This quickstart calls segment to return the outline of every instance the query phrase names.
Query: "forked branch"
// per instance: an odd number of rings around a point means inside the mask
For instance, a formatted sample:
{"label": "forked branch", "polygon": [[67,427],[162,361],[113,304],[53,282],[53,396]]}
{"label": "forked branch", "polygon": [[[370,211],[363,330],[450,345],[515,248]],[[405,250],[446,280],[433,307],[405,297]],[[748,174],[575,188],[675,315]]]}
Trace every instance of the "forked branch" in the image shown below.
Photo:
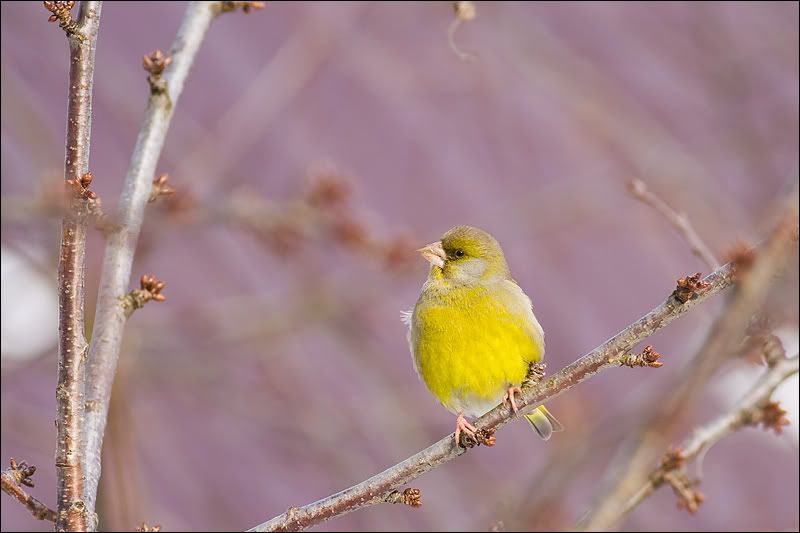
{"label": "forked branch", "polygon": [[[604,343],[554,375],[528,388],[524,388],[518,403],[520,416],[548,400],[556,397],[601,371],[613,367],[624,366],[629,359],[629,353],[634,346],[695,306],[732,285],[733,281],[733,265],[727,264],[704,279],[705,283],[695,291],[694,297],[681,302],[671,295],[660,305]],[[366,506],[386,501],[386,495],[423,474],[465,453],[466,449],[455,444],[451,433],[431,446],[367,480],[333,495],[302,507],[291,507],[289,511],[255,527],[249,531],[297,531],[306,529],[319,523]],[[476,421],[475,425],[481,430],[493,431],[508,423],[514,418],[507,406],[499,405]]]}
{"label": "forked branch", "polygon": [[[117,215],[119,227],[109,234],[103,263],[87,372],[87,397],[92,408],[87,411],[85,437],[82,443],[82,453],[86,466],[85,504],[90,513],[94,511],[101,468],[101,448],[106,424],[111,388],[116,370],[127,315],[121,297],[127,293],[134,254],[146,207],[151,195],[156,167],[172,117],[191,67],[212,20],[219,12],[217,2],[190,2],[169,54],[169,60],[158,73],[158,90],[151,89],[148,104],[124,183]],[[154,75],[151,61],[149,70],[151,79]]]}

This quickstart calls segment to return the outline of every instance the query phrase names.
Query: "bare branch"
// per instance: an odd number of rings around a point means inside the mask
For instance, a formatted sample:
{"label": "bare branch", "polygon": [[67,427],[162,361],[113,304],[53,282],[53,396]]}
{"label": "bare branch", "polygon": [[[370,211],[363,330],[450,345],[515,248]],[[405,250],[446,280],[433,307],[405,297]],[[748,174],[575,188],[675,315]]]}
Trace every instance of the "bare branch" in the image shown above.
{"label": "bare branch", "polygon": [[796,187],[785,201],[778,223],[764,246],[757,252],[752,265],[745,274],[733,263],[728,264],[737,283],[733,296],[721,311],[701,347],[686,366],[672,394],[667,398],[658,398],[642,412],[647,413],[622,446],[617,459],[608,469],[607,481],[598,493],[598,500],[591,511],[577,527],[582,530],[605,530],[613,527],[620,518],[623,507],[645,481],[658,454],[667,447],[670,432],[685,411],[702,392],[709,379],[729,358],[741,341],[753,314],[759,309],[766,298],[768,289],[785,263],[792,249],[796,249],[796,235],[798,224],[798,191]]}
{"label": "bare branch", "polygon": [[650,191],[642,180],[634,179],[629,183],[629,191],[633,197],[652,207],[662,214],[682,235],[691,249],[692,253],[705,262],[710,268],[714,269],[718,268],[719,263],[706,245],[694,229],[685,213],[678,213],[659,197]]}
{"label": "bare branch", "polygon": [[65,179],[68,188],[81,193],[70,197],[68,209],[63,219],[58,271],[59,322],[58,384],[56,389],[57,411],[57,440],[55,461],[57,473],[58,512],[55,530],[86,530],[88,520],[83,499],[84,474],[80,451],[80,445],[84,419],[85,358],[88,347],[84,332],[84,265],[86,241],[86,216],[90,214],[90,205],[97,199],[88,188],[92,176],[88,171],[92,108],[92,91],[95,49],[102,2],[82,2],[78,22],[73,21],[69,15],[70,2],[45,2],[55,10],[53,14],[74,31],[67,31],[70,47],[70,64],[66,137]]}
{"label": "bare branch", "polygon": [[[775,389],[788,378],[799,372],[798,356],[789,359],[783,358],[767,370],[746,394],[732,409],[705,425],[698,428],[674,451],[670,452],[657,469],[650,474],[647,481],[626,504],[618,520],[628,515],[631,511],[665,482],[669,482],[668,474],[681,467],[689,460],[694,458],[720,440],[743,426],[762,423],[766,429],[775,429],[777,432],[784,422],[782,415],[775,417],[770,414],[781,411],[774,408],[776,404],[768,401]],[[691,511],[691,503],[686,503],[686,508]]]}
{"label": "bare branch", "polygon": [[455,17],[450,24],[447,31],[448,41],[451,49],[461,61],[474,61],[478,56],[473,52],[464,51],[459,47],[455,41],[455,34],[459,27],[465,22],[471,21],[475,19],[477,14],[474,2],[468,1],[454,1],[453,6]]}
{"label": "bare branch", "polygon": [[10,458],[10,468],[2,472],[2,490],[22,503],[31,512],[33,516],[39,520],[47,520],[52,522],[56,521],[57,513],[35,498],[29,495],[22,489],[20,485],[24,485],[30,487],[34,486],[31,476],[35,473],[36,469],[35,465],[29,465],[24,461],[17,463],[14,458]]}
{"label": "bare branch", "polygon": [[[520,407],[519,416],[563,393],[602,370],[619,366],[632,347],[687,312],[699,303],[727,288],[733,284],[733,267],[729,263],[705,278],[706,286],[697,290],[697,297],[682,303],[670,295],[666,301],[598,347],[551,377],[543,380],[528,388],[524,388],[517,403]],[[257,526],[249,531],[296,531],[303,530],[324,521],[350,512],[365,506],[385,501],[388,494],[421,475],[465,453],[466,449],[455,445],[453,435],[450,434],[426,449],[363,482],[338,493],[300,508],[292,507],[287,512]],[[515,418],[506,405],[499,405],[476,421],[474,425],[483,430],[496,430]]]}
{"label": "bare branch", "polygon": [[112,383],[116,369],[126,316],[120,297],[127,293],[134,253],[143,219],[144,211],[152,190],[152,180],[174,110],[193,62],[208,29],[217,12],[216,3],[202,2],[190,2],[170,52],[171,63],[164,73],[165,90],[151,93],[145,114],[122,191],[118,213],[119,228],[110,234],[106,248],[99,290],[88,370],[88,395],[93,408],[87,411],[87,424],[82,450],[86,466],[86,483],[84,498],[89,512],[94,512],[97,488],[101,469],[101,450]]}

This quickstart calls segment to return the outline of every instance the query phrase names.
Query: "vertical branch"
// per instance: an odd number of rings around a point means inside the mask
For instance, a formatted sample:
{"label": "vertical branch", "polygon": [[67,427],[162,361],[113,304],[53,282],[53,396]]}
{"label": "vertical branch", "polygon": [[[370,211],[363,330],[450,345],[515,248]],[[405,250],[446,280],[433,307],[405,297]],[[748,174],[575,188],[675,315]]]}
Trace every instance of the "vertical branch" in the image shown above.
{"label": "vertical branch", "polygon": [[134,253],[146,206],[151,193],[153,177],[175,106],[181,94],[185,81],[198,50],[211,22],[219,11],[217,2],[190,2],[171,49],[171,64],[164,72],[164,85],[152,89],[121,195],[118,214],[119,227],[109,236],[104,257],[87,372],[88,382],[87,394],[89,398],[82,452],[86,467],[86,484],[84,490],[84,499],[89,512],[94,512],[97,488],[101,471],[101,451],[112,385],[127,316],[121,298],[127,293]]}
{"label": "vertical branch", "polygon": [[[87,526],[87,515],[82,498],[84,477],[79,450],[84,413],[85,360],[87,344],[84,332],[84,267],[86,228],[82,199],[72,200],[62,222],[62,233],[58,267],[59,327],[58,382],[56,391],[57,407],[57,441],[55,461],[57,472],[57,509],[56,530],[84,530]],[[88,170],[90,144],[92,88],[95,48],[102,2],[82,2],[76,33],[69,35],[70,51],[70,63],[66,141],[65,181],[77,184]]]}

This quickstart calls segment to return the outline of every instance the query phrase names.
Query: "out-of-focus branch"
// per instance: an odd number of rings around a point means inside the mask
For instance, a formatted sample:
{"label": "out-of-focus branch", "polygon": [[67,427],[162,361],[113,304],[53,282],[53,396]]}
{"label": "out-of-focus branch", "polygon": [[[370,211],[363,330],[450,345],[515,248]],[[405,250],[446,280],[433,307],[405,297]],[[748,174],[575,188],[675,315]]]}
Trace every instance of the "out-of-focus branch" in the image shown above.
{"label": "out-of-focus branch", "polygon": [[260,240],[274,253],[281,255],[289,255],[299,252],[312,242],[327,238],[354,253],[378,260],[391,270],[402,271],[411,263],[413,238],[402,230],[388,236],[375,231],[374,227],[358,215],[350,200],[352,194],[350,182],[342,178],[337,170],[329,169],[316,175],[308,188],[301,197],[279,204],[245,190],[234,191],[227,201],[219,201],[206,215],[232,223]]}
{"label": "out-of-focus branch", "polygon": [[707,246],[694,229],[690,222],[686,213],[681,213],[677,212],[659,197],[650,191],[642,180],[638,179],[634,179],[629,184],[629,191],[633,197],[652,207],[662,214],[681,234],[689,245],[691,252],[705,262],[710,268],[714,269],[718,268],[719,263]]}
{"label": "out-of-focus branch", "polygon": [[[523,390],[517,403],[520,408],[520,415],[563,393],[585,380],[603,370],[624,365],[631,348],[701,302],[733,284],[733,267],[729,263],[708,276],[692,298],[683,303],[671,295],[663,303],[607,341],[551,377]],[[456,445],[451,434],[426,449],[361,483],[328,497],[300,508],[292,506],[287,512],[257,526],[249,531],[294,531],[303,530],[321,522],[350,512],[365,506],[383,502],[386,495],[419,476],[465,453],[466,449]],[[506,405],[499,405],[475,422],[480,431],[490,434],[515,418]]]}
{"label": "out-of-focus branch", "polygon": [[83,498],[84,466],[81,461],[80,444],[85,420],[84,415],[85,360],[88,347],[84,331],[84,267],[87,221],[90,203],[97,198],[87,189],[92,177],[88,172],[92,110],[92,91],[95,50],[102,2],[82,2],[77,23],[69,17],[69,2],[45,2],[58,10],[63,21],[69,18],[71,31],[67,31],[70,49],[70,63],[66,136],[65,178],[69,206],[63,218],[58,273],[59,318],[58,382],[56,390],[57,410],[57,439],[55,461],[57,476],[57,509],[56,530],[84,530],[89,522]]}
{"label": "out-of-focus branch", "polygon": [[142,522],[134,531],[141,532],[161,532],[161,524],[156,524],[150,527],[146,522]]}
{"label": "out-of-focus branch", "polygon": [[86,172],[77,181],[70,179],[67,183],[67,197],[65,197],[64,184],[59,187],[52,183],[48,183],[41,191],[32,194],[4,195],[0,198],[0,218],[3,224],[32,224],[38,222],[53,220],[61,220],[77,209],[87,223],[103,231],[113,228],[114,221],[104,213],[100,200],[93,191],[89,190],[87,180],[91,182],[92,176],[90,172]]}
{"label": "out-of-focus branch", "polygon": [[[217,195],[205,202],[192,198],[191,191],[182,188],[179,195],[168,183],[168,174],[162,174],[152,182],[149,200],[156,207],[148,216],[148,221],[161,228],[169,224],[228,224],[253,236],[271,252],[280,256],[298,255],[319,241],[329,241],[352,253],[370,258],[382,264],[388,271],[404,272],[414,259],[413,246],[415,240],[406,229],[399,229],[390,234],[378,230],[373,222],[368,222],[352,199],[354,195],[353,179],[331,165],[311,169],[309,184],[293,198],[288,198],[279,202],[246,188],[235,189],[226,196]],[[62,212],[45,189],[36,196],[2,197],[3,222],[29,223],[39,218],[56,216]],[[111,227],[117,221],[105,216],[106,223],[100,229]],[[152,233],[150,239],[159,238],[158,234]]]}
{"label": "out-of-focus branch", "polygon": [[[163,90],[153,90],[151,81],[151,93],[142,126],[139,133],[121,195],[117,218],[120,227],[109,235],[105,253],[98,296],[93,335],[89,356],[87,393],[92,408],[87,410],[85,439],[82,443],[83,458],[86,463],[86,482],[84,498],[88,512],[94,512],[97,488],[101,469],[101,450],[112,384],[117,365],[126,317],[120,297],[127,293],[134,253],[146,206],[152,190],[152,180],[174,110],[195,57],[213,19],[217,13],[215,2],[190,2],[170,52],[171,64],[163,72]],[[150,69],[151,78],[162,75]]]}
{"label": "out-of-focus branch", "polygon": [[461,61],[471,61],[477,58],[476,53],[463,51],[455,41],[455,34],[459,27],[465,22],[474,20],[477,14],[476,7],[473,1],[454,1],[453,6],[455,17],[451,22],[447,29],[448,42],[451,49]]}
{"label": "out-of-focus branch", "polygon": [[659,397],[647,408],[638,428],[633,430],[619,452],[616,460],[608,470],[607,483],[598,493],[597,503],[577,527],[586,530],[606,530],[614,527],[624,505],[645,482],[655,460],[667,446],[670,432],[685,411],[702,392],[709,379],[730,357],[741,341],[753,314],[759,309],[766,298],[768,289],[796,246],[798,222],[798,191],[796,187],[783,204],[779,221],[765,245],[757,252],[749,269],[735,268],[737,285],[732,297],[721,311],[700,348],[684,369],[672,394],[666,400]]}
{"label": "out-of-focus branch", "polygon": [[45,203],[40,200],[29,195],[3,195],[0,199],[0,218],[3,224],[29,224],[36,221],[60,215],[62,213],[56,207]]}
{"label": "out-of-focus branch", "polygon": [[57,513],[35,498],[26,493],[20,485],[24,485],[30,487],[34,486],[31,476],[35,473],[36,469],[35,465],[29,465],[24,461],[18,463],[11,457],[10,464],[10,468],[2,472],[2,490],[23,504],[32,514],[36,518],[40,520],[56,521]]}
{"label": "out-of-focus branch", "polygon": [[[762,423],[765,429],[774,429],[778,431],[785,420],[780,416],[770,416],[774,412],[781,413],[769,399],[776,388],[787,379],[797,373],[799,368],[798,356],[788,359],[779,360],[772,367],[768,369],[740,401],[730,410],[709,423],[696,429],[677,449],[667,454],[659,467],[652,472],[644,485],[639,489],[625,506],[615,523],[626,516],[638,505],[664,483],[669,481],[668,474],[683,466],[689,460],[694,458],[720,440],[743,426]],[[696,508],[689,502],[683,502],[684,507],[691,511]]]}

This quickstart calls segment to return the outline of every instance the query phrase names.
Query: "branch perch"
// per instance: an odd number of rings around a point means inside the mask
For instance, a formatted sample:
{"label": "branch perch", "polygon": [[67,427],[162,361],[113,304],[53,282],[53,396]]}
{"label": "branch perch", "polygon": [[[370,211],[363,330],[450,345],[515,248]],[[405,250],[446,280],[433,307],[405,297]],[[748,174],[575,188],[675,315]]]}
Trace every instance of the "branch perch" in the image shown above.
{"label": "branch perch", "polygon": [[[656,399],[642,411],[646,413],[622,445],[616,459],[607,470],[606,481],[598,492],[593,508],[576,527],[580,530],[606,530],[615,526],[625,505],[647,479],[654,462],[667,446],[670,432],[696,399],[705,389],[705,385],[718,369],[728,361],[737,350],[753,314],[757,312],[767,297],[768,290],[796,246],[796,235],[798,220],[798,189],[796,188],[781,202],[779,219],[769,237],[756,254],[751,266],[744,275],[737,263],[728,263],[736,282],[736,290],[718,315],[703,343],[685,367],[670,396]],[[687,298],[690,303],[699,283],[694,276],[683,279],[682,287],[693,289]]]}
{"label": "branch perch", "polygon": [[[557,373],[524,390],[517,402],[520,407],[519,416],[561,394],[601,371],[613,367],[618,367],[634,346],[702,302],[732,285],[734,277],[732,265],[727,264],[705,278],[706,285],[696,291],[696,297],[681,303],[672,294],[663,303],[604,343]],[[286,512],[249,530],[254,531],[300,531],[332,518],[351,512],[365,506],[385,501],[389,494],[421,475],[465,453],[466,449],[455,445],[451,434],[426,449],[361,483],[328,497],[302,507],[292,507]],[[496,430],[511,421],[514,417],[506,405],[499,405],[477,420],[475,424],[479,429]]]}
{"label": "branch perch", "polygon": [[152,191],[152,180],[174,110],[195,57],[210,25],[218,10],[215,2],[190,2],[169,54],[171,61],[160,76],[165,86],[164,91],[151,91],[142,126],[139,133],[121,195],[118,213],[119,228],[110,234],[106,247],[96,309],[94,332],[89,354],[87,395],[92,409],[87,410],[85,438],[82,443],[83,458],[86,464],[86,485],[84,491],[84,499],[89,512],[94,512],[97,490],[101,469],[101,451],[113,379],[115,374],[127,314],[119,298],[127,293],[135,249],[142,223],[145,209]]}

